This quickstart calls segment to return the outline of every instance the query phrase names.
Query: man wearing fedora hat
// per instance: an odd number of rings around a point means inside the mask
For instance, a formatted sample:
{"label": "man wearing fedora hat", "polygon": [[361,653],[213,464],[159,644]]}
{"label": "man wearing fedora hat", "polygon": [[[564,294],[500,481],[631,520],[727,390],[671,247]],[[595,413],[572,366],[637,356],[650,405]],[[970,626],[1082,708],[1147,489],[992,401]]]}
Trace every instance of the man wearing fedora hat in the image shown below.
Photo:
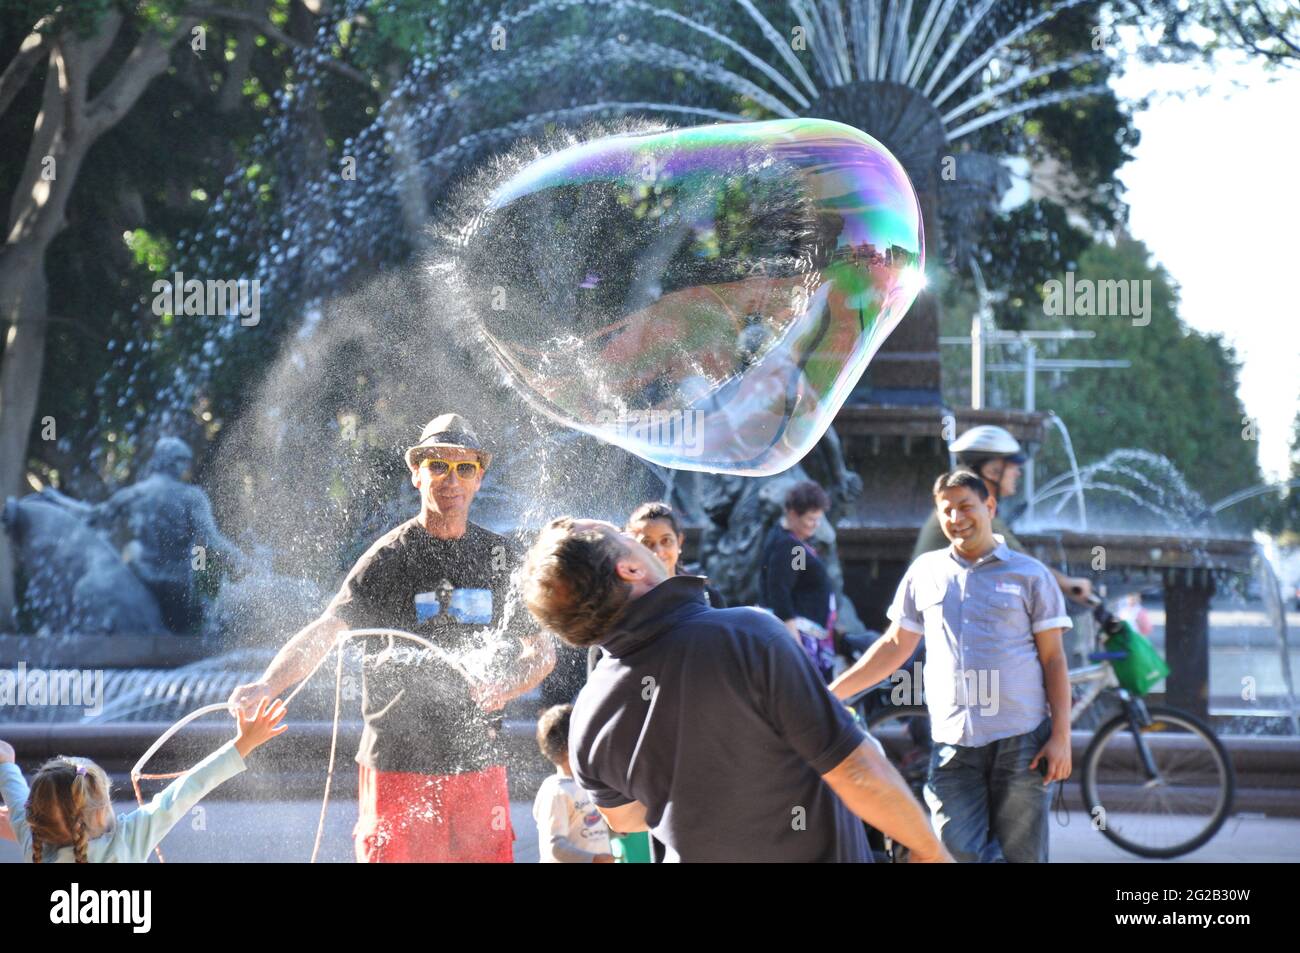
{"label": "man wearing fedora hat", "polygon": [[469,510],[492,456],[463,417],[449,412],[432,420],[404,456],[422,504],[419,514],[380,537],[353,567],[322,616],[292,638],[270,664],[259,682],[237,687],[230,702],[247,710],[263,697],[277,697],[312,671],[346,629],[391,628],[422,635],[448,654],[442,657],[390,636],[365,638],[362,695],[364,728],[358,753],[360,817],[354,832],[357,859],[362,862],[512,861],[512,839],[505,762],[496,738],[505,702],[539,684],[555,665],[554,647],[548,635],[536,633],[511,584],[511,574],[523,554],[511,541],[469,521]]}

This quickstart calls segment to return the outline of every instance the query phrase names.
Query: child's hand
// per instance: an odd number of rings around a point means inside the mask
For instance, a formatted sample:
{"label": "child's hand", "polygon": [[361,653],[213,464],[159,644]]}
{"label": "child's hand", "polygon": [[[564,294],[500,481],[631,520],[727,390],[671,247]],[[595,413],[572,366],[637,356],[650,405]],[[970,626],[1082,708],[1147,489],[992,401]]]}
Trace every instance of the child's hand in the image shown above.
{"label": "child's hand", "polygon": [[9,811],[7,807],[0,807],[0,839],[13,841],[17,840],[9,820]]}
{"label": "child's hand", "polygon": [[0,764],[7,763],[15,763],[15,752],[12,746],[0,739]]}
{"label": "child's hand", "polygon": [[286,711],[285,703],[281,700],[262,699],[259,703],[255,715],[247,718],[241,710],[238,715],[239,725],[235,747],[245,759],[250,752],[285,730],[287,726],[280,723]]}

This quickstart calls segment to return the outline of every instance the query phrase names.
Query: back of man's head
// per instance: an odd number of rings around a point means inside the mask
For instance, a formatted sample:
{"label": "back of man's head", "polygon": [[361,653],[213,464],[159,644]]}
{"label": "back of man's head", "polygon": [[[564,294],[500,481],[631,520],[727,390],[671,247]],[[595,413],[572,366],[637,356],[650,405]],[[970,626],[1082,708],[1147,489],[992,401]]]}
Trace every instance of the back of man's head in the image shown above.
{"label": "back of man's head", "polygon": [[564,516],[551,521],[541,532],[528,553],[523,572],[523,596],[526,606],[539,623],[572,645],[580,648],[598,644],[605,639],[631,599],[632,585],[619,577],[616,564],[626,553],[616,533],[601,527],[578,526],[572,517]]}

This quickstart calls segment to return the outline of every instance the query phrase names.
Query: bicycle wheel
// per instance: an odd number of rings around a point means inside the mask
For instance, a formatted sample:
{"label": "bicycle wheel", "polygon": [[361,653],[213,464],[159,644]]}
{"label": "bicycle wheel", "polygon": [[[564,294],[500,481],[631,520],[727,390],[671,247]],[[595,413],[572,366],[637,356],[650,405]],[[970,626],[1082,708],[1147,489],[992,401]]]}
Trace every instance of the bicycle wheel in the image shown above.
{"label": "bicycle wheel", "polygon": [[912,718],[929,716],[925,705],[895,705],[889,704],[874,711],[867,717],[868,730],[883,726],[894,720],[899,720],[905,723]]}
{"label": "bicycle wheel", "polygon": [[1097,730],[1083,758],[1081,784],[1085,808],[1092,818],[1102,817],[1102,833],[1117,846],[1142,857],[1171,858],[1195,850],[1215,835],[1231,811],[1236,781],[1228,753],[1211,728],[1190,714],[1162,706],[1149,706],[1150,723],[1140,731],[1157,771],[1153,780],[1145,768],[1127,716],[1122,713]]}
{"label": "bicycle wheel", "polygon": [[882,741],[891,762],[909,784],[918,800],[927,777],[930,745],[928,713],[925,705],[889,705],[872,712],[867,719],[867,730]]}

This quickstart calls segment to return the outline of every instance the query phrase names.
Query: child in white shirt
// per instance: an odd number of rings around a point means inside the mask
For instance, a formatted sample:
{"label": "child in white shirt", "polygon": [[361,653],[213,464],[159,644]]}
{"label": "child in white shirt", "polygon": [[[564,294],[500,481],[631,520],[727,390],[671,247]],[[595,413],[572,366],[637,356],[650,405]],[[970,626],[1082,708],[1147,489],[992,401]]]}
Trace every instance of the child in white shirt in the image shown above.
{"label": "child in white shirt", "polygon": [[172,783],[146,806],[113,818],[108,776],[96,763],[82,758],[56,758],[46,763],[35,776],[30,789],[15,761],[14,748],[0,740],[0,793],[8,812],[9,830],[29,861],[64,863],[145,863],[149,854],[201,798],[224,781],[244,770],[247,754],[288,727],[280,723],[286,709],[282,702],[266,699],[251,719],[240,714],[237,736]]}
{"label": "child in white shirt", "polygon": [[614,858],[610,851],[610,832],[589,794],[580,787],[574,779],[569,765],[568,736],[572,705],[560,705],[548,709],[538,721],[537,738],[543,755],[556,766],[557,772],[544,780],[536,795],[532,813],[538,828],[540,862],[545,863],[613,863]]}

